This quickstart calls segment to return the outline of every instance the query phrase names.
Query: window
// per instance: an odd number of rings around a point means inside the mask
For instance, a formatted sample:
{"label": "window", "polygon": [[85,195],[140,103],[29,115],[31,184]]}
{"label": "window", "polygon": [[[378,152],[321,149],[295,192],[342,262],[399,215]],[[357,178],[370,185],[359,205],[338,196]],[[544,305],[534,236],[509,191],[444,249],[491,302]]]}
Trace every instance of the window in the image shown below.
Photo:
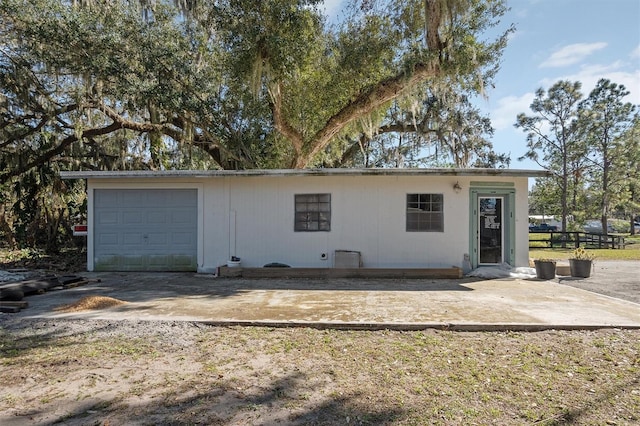
{"label": "window", "polygon": [[295,223],[294,230],[298,232],[330,231],[331,213],[331,194],[295,194]]}
{"label": "window", "polygon": [[443,232],[444,228],[443,223],[443,194],[407,194],[406,227],[407,232],[417,231],[420,232]]}

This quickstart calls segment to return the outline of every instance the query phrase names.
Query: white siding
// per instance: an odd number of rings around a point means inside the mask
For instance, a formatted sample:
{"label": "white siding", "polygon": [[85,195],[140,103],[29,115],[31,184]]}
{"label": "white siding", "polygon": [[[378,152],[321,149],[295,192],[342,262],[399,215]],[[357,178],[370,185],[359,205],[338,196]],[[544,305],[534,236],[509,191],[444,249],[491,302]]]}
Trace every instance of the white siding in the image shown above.
{"label": "white siding", "polygon": [[[328,176],[324,177],[247,177],[225,178],[224,190],[227,196],[220,196],[220,180],[210,180],[205,186],[205,208],[210,208],[219,199],[228,199],[227,216],[218,217],[215,226],[211,221],[215,215],[206,213],[208,226],[224,228],[235,213],[235,231],[230,229],[229,241],[225,242],[223,238],[211,238],[211,249],[205,255],[205,268],[223,264],[232,255],[241,257],[243,266],[256,267],[272,262],[281,262],[296,267],[332,267],[334,250],[352,250],[362,252],[363,267],[434,267],[460,265],[469,247],[468,224],[469,219],[468,194],[464,191],[456,195],[452,189],[454,183],[462,180],[449,177],[373,176]],[[445,232],[405,232],[406,193],[440,193],[444,194]],[[294,195],[302,193],[331,193],[331,232],[294,232]],[[327,254],[326,260],[321,259],[323,253]]]}
{"label": "white siding", "polygon": [[[446,176],[234,176],[140,179],[89,179],[89,223],[93,220],[92,190],[96,188],[197,188],[199,208],[198,217],[198,271],[213,272],[232,256],[241,257],[243,266],[259,267],[272,262],[280,262],[296,267],[333,267],[334,250],[352,250],[362,252],[363,267],[438,267],[461,266],[464,254],[469,252],[469,187],[471,181],[500,182],[515,182],[516,198],[516,266],[526,266],[528,262],[528,186],[526,177],[478,176],[468,177]],[[406,193],[441,193],[444,197],[444,232],[405,232]],[[305,193],[331,193],[331,232],[294,232],[294,195]],[[453,186],[457,181],[463,189],[458,193],[453,192]],[[91,271],[93,253],[88,253],[89,267]],[[91,250],[92,238],[90,233],[87,247]],[[321,259],[323,253],[327,255],[326,260]]]}

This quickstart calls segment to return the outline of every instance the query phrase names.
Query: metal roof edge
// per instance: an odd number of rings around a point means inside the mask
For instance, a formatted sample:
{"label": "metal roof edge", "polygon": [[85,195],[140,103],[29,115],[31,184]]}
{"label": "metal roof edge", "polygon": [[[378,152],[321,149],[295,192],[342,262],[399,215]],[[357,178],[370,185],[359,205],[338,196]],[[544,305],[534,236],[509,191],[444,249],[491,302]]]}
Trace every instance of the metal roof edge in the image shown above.
{"label": "metal roof edge", "polygon": [[544,170],[469,168],[412,168],[402,169],[380,168],[354,169],[343,168],[333,169],[317,168],[319,169],[263,169],[237,170],[170,170],[154,171],[148,170],[126,171],[61,171],[60,176],[65,179],[134,178],[153,178],[164,177],[187,178],[228,177],[273,176],[423,176],[427,175],[444,176],[494,176],[517,177],[546,177],[551,176],[551,172]]}

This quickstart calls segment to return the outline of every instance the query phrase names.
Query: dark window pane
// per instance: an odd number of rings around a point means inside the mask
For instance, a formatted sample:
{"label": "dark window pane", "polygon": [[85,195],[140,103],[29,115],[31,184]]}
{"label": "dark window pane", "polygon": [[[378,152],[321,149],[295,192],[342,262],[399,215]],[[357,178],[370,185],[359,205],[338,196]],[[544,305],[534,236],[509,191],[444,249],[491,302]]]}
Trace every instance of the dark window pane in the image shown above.
{"label": "dark window pane", "polygon": [[444,219],[443,210],[443,194],[407,194],[406,231],[431,232],[441,232],[444,228],[443,223]]}
{"label": "dark window pane", "polygon": [[330,194],[296,194],[294,197],[295,206],[294,207],[294,231],[317,231],[321,230],[326,231],[330,230],[331,197]]}

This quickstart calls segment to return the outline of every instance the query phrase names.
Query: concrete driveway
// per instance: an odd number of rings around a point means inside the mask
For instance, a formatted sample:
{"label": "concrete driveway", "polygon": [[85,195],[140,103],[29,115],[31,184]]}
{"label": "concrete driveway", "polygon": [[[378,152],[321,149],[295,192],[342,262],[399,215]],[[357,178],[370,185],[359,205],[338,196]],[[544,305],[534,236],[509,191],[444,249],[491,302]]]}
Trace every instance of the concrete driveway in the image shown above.
{"label": "concrete driveway", "polygon": [[[237,324],[355,328],[394,328],[398,329],[441,328],[473,330],[523,330],[616,327],[640,328],[640,305],[630,300],[640,300],[639,291],[640,263],[635,261],[609,265],[600,262],[596,267],[628,271],[622,287],[633,296],[626,300],[589,291],[589,287],[605,288],[616,279],[604,269],[596,271],[591,278],[580,280],[563,279],[551,281],[513,279],[479,280],[467,278],[459,280],[381,279],[224,279],[206,275],[187,273],[87,273],[81,275],[101,281],[82,286],[28,297],[29,307],[16,314],[3,314],[18,318],[80,318],[84,319],[194,321],[216,324]],[[90,295],[113,297],[128,303],[106,309],[62,313],[53,309]]]}

